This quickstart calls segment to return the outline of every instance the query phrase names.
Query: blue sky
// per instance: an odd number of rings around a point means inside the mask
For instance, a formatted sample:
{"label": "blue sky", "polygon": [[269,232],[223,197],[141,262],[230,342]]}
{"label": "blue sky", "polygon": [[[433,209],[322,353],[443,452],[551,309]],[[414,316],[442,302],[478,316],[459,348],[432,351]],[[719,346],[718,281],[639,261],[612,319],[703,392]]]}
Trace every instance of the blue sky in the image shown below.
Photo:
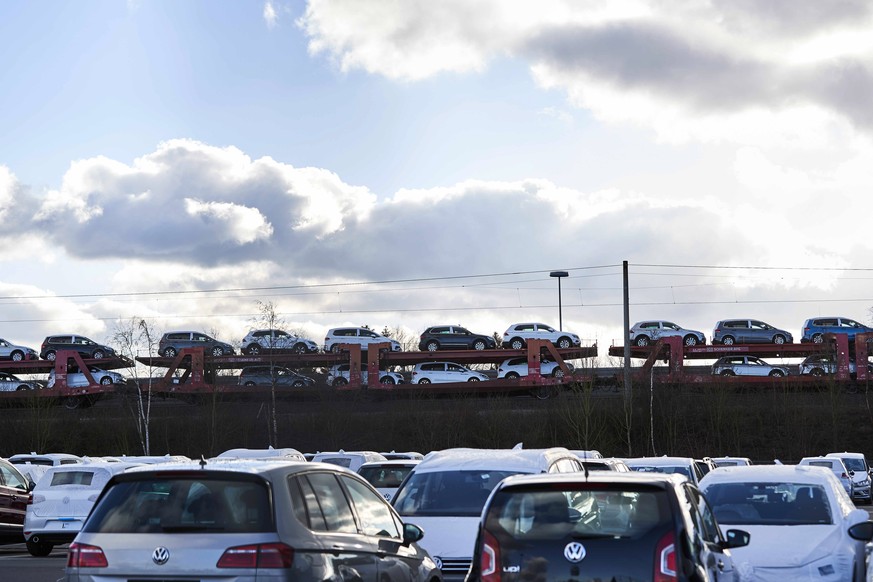
{"label": "blue sky", "polygon": [[[533,5],[513,0],[385,3],[374,0],[251,1],[230,3],[153,1],[13,2],[0,3],[0,87],[0,211],[6,224],[0,297],[0,336],[36,345],[46,334],[73,330],[106,339],[118,320],[146,316],[160,329],[196,327],[235,341],[252,325],[256,300],[273,301],[289,327],[319,340],[326,328],[350,323],[395,328],[415,337],[426,325],[459,321],[482,333],[502,332],[511,322],[534,319],[556,324],[555,288],[547,270],[567,268],[565,326],[602,345],[620,337],[620,261],[632,262],[632,319],[666,318],[710,333],[715,320],[747,314],[796,331],[807,316],[836,312],[869,321],[868,237],[861,217],[870,215],[871,143],[871,10],[864,1],[790,2],[715,1],[697,6],[676,1],[624,0],[608,3],[551,0]],[[251,288],[294,287],[306,292],[239,292],[208,301],[196,294],[158,298],[143,293]],[[407,280],[524,272],[458,283]],[[324,285],[401,280],[405,283],[335,287]]]}

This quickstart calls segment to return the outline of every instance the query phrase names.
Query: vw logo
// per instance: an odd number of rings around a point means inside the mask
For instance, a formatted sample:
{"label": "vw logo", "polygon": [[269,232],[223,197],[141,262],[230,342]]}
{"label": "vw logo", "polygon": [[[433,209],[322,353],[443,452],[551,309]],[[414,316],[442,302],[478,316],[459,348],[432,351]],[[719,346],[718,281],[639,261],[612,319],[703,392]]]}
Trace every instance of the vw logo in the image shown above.
{"label": "vw logo", "polygon": [[563,554],[568,561],[575,563],[582,561],[586,556],[586,551],[583,545],[577,542],[572,542],[565,546]]}
{"label": "vw logo", "polygon": [[437,556],[434,556],[433,559],[438,569],[442,570],[443,564],[441,558]]}
{"label": "vw logo", "polygon": [[158,547],[153,551],[152,558],[153,562],[158,565],[164,565],[169,559],[170,555],[168,549],[164,547]]}

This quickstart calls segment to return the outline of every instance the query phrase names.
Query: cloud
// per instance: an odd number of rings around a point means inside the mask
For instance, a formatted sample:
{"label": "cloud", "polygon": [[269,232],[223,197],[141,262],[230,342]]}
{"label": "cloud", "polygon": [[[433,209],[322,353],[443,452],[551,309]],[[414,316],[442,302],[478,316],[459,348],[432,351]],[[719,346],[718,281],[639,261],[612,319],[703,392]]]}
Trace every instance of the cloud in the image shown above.
{"label": "cloud", "polygon": [[267,0],[264,4],[262,15],[268,28],[274,28],[277,24],[278,18],[278,14],[276,8],[271,0]]}

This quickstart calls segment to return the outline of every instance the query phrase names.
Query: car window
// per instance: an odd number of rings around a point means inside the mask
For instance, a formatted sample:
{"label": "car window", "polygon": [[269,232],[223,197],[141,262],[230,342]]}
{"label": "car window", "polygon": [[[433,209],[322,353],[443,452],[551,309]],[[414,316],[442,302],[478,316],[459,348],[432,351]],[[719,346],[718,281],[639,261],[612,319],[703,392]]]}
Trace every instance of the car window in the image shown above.
{"label": "car window", "polygon": [[20,474],[16,471],[4,465],[0,465],[0,484],[13,488],[27,490],[27,484]]}
{"label": "car window", "polygon": [[348,490],[363,532],[366,535],[401,539],[401,535],[389,506],[385,502],[383,498],[362,483],[351,477],[341,476],[340,479]]}
{"label": "car window", "polygon": [[410,516],[479,516],[490,492],[502,479],[518,473],[517,471],[456,470],[448,471],[417,473],[414,470],[398,493],[393,504],[400,514]]}
{"label": "car window", "polygon": [[350,505],[339,483],[334,475],[329,473],[313,473],[306,476],[316,497],[318,507],[322,516],[326,531],[342,533],[358,533]]}
{"label": "car window", "polygon": [[738,483],[712,483],[706,487],[705,494],[719,523],[723,525],[807,525],[832,523],[830,508],[824,488],[815,484],[793,483],[742,482]]}
{"label": "car window", "polygon": [[88,486],[92,483],[94,476],[94,471],[79,470],[77,471],[63,471],[55,472],[52,476],[50,485],[51,487],[71,485]]}
{"label": "car window", "polygon": [[694,520],[704,540],[713,543],[718,543],[721,538],[715,517],[711,509],[704,498],[696,488],[686,485],[686,492],[691,502]]}

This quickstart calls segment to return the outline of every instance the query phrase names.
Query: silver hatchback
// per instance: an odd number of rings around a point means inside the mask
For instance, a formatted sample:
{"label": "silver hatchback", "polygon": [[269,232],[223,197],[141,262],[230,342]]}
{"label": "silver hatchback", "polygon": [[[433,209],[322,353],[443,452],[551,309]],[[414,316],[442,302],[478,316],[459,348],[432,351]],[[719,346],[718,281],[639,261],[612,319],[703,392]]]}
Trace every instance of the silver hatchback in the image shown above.
{"label": "silver hatchback", "polygon": [[403,523],[397,513],[363,478],[341,467],[319,463],[232,460],[144,467],[114,476],[105,487],[87,521],[69,549],[66,571],[67,582],[220,579],[224,581],[260,580],[315,581],[342,579],[381,582],[441,581],[442,575],[428,554],[416,544],[424,534],[417,526]]}

